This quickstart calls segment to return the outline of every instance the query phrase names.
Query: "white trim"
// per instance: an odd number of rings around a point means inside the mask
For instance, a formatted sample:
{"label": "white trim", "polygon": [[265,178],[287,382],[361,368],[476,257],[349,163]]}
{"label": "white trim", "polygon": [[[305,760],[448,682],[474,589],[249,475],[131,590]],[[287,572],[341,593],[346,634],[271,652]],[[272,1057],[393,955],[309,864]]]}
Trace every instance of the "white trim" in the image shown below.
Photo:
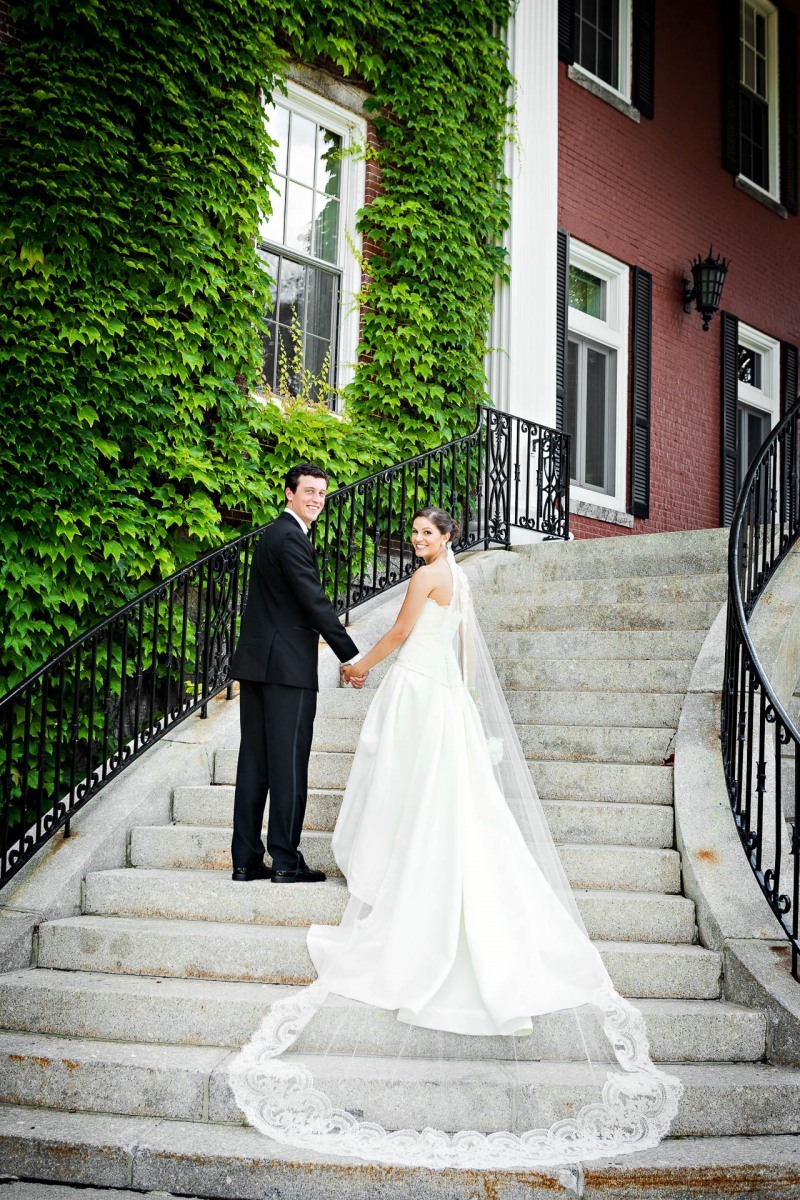
{"label": "white trim", "polygon": [[361,289],[361,236],[356,227],[356,217],[365,203],[365,162],[362,150],[366,143],[367,124],[365,120],[288,79],[285,83],[286,94],[277,90],[265,103],[276,102],[323,125],[342,139],[341,180],[337,266],[342,270],[335,386],[341,389],[354,378],[359,337],[360,313],[356,298]]}
{"label": "white trim", "polygon": [[508,27],[509,67],[515,80],[515,125],[509,132],[506,166],[511,185],[511,223],[506,238],[510,269],[510,282],[496,289],[495,306],[488,337],[487,381],[491,399],[498,408],[554,428],[556,422],[556,396],[558,108],[557,0],[520,0]]}
{"label": "white trim", "polygon": [[614,477],[614,492],[603,492],[571,484],[570,494],[577,500],[594,505],[601,503],[607,509],[623,513],[627,510],[628,365],[629,277],[629,266],[598,250],[570,238],[570,265],[584,270],[606,281],[606,315],[604,321],[569,307],[568,312],[568,331],[616,351],[616,369]]}
{"label": "white trim", "polygon": [[762,376],[761,388],[756,388],[737,380],[737,401],[750,407],[769,414],[772,428],[777,424],[780,418],[780,342],[759,331],[740,322],[738,326],[738,343],[759,353],[762,358],[761,368]]}

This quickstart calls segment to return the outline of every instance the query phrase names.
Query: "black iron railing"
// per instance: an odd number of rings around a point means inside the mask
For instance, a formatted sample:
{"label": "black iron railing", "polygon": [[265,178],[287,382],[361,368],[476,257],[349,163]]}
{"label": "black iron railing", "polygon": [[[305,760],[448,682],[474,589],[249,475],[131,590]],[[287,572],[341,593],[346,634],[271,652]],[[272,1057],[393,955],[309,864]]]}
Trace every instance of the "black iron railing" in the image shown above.
{"label": "black iron railing", "polygon": [[[230,684],[229,666],[244,605],[252,554],[260,528],[211,552],[135,599],[61,651],[0,700],[0,888],[62,827],[67,835],[71,816],[168,730],[197,710]],[[407,540],[414,511],[425,502],[445,508],[458,519],[462,531],[455,550],[508,546],[514,525],[555,538],[568,537],[569,481],[569,443],[567,435],[483,406],[474,432],[331,493],[313,532],[323,580],[338,611],[347,617],[356,606],[407,579],[416,565]]]}
{"label": "black iron railing", "polygon": [[747,623],[770,578],[800,536],[799,498],[800,494],[800,403],[787,414],[762,445],[745,480],[735,508],[729,543],[729,584],[726,644],[721,721],[723,763],[729,796],[737,828],[752,869],[771,908],[790,940],[792,974],[798,979],[800,859],[800,734],[776,695],[756,654]]}

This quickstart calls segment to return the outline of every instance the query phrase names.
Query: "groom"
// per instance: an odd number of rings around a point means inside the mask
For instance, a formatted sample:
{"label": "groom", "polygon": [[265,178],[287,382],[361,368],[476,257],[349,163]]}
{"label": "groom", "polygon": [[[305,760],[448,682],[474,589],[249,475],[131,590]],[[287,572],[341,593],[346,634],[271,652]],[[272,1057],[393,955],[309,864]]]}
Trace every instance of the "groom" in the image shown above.
{"label": "groom", "polygon": [[[328,476],[319,467],[306,463],[292,467],[285,480],[286,509],[265,530],[254,553],[240,636],[231,664],[232,677],[240,681],[241,740],[236,781],[232,845],[233,881],[270,879],[274,882],[323,882],[325,873],[309,869],[298,849],[307,801],[308,769],[318,689],[317,667],[319,635],[326,640],[342,663],[361,657],[322,589],[309,529],[324,507]],[[272,868],[265,867],[261,831],[268,790],[270,798],[267,841]],[[366,675],[354,682],[362,686]]]}

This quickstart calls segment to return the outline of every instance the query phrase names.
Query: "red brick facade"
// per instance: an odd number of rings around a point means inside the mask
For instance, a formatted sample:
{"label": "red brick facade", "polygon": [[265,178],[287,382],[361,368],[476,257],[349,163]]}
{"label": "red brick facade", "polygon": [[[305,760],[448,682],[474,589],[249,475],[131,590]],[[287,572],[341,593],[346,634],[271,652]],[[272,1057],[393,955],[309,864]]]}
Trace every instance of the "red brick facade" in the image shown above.
{"label": "red brick facade", "polygon": [[[651,481],[650,520],[635,520],[634,532],[654,532],[720,525],[721,392],[720,321],[716,316],[705,333],[698,314],[684,315],[681,290],[692,256],[706,254],[710,243],[731,262],[721,305],[742,321],[777,339],[800,345],[800,216],[782,217],[737,188],[721,162],[722,64],[719,5],[672,0],[657,3],[654,119],[635,122],[570,79],[563,63],[559,83],[559,224],[574,237],[626,263],[641,266],[653,275]],[[627,532],[619,527],[575,516],[571,524],[576,537],[599,536]]]}

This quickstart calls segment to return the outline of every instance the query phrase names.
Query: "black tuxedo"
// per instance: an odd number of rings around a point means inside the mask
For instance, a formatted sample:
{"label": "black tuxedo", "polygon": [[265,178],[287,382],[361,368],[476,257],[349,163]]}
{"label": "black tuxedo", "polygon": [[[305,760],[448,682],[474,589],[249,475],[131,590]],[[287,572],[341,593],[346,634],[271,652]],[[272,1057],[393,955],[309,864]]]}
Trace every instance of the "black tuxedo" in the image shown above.
{"label": "black tuxedo", "polygon": [[343,662],[359,653],[326,597],[319,578],[315,552],[300,524],[291,513],[284,512],[266,528],[254,553],[239,641],[232,660],[231,677],[240,681],[241,740],[236,782],[232,850],[233,868],[251,868],[263,861],[264,849],[260,834],[268,790],[270,797],[267,847],[275,869],[293,871],[303,864],[298,848],[307,799],[308,766],[316,707],[318,647],[321,635]]}

